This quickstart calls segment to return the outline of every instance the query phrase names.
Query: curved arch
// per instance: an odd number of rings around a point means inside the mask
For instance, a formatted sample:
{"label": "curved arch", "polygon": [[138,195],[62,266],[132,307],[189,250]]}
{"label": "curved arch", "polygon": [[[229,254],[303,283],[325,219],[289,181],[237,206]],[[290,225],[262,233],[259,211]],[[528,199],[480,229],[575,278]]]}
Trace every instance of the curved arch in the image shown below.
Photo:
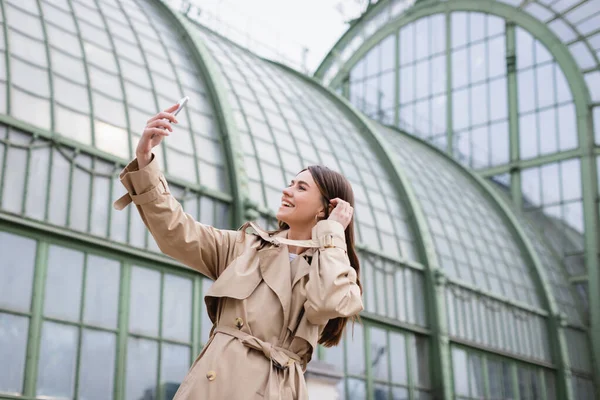
{"label": "curved arch", "polygon": [[347,114],[354,118],[357,124],[361,126],[367,140],[374,147],[377,154],[393,173],[392,177],[400,196],[407,199],[408,209],[412,212],[415,221],[413,227],[418,235],[419,250],[423,258],[425,269],[425,280],[428,291],[428,307],[433,343],[433,350],[436,355],[436,363],[440,368],[434,368],[434,390],[440,398],[448,399],[452,398],[452,386],[449,340],[446,324],[446,315],[443,290],[443,273],[440,267],[430,231],[423,211],[416,197],[408,178],[385,145],[385,141],[369,121],[345,99],[321,84],[313,78],[304,75],[282,64],[271,62],[289,71],[321,91],[345,110]]}
{"label": "curved arch", "polygon": [[194,36],[189,27],[189,23],[184,16],[175,11],[161,0],[153,0],[156,4],[164,9],[166,15],[170,17],[175,24],[175,28],[193,51],[191,55],[198,66],[200,71],[207,79],[205,83],[207,88],[208,94],[215,108],[215,114],[220,125],[227,159],[229,163],[229,173],[230,185],[233,196],[234,225],[239,226],[246,221],[246,210],[248,202],[248,179],[243,164],[243,152],[239,146],[240,139],[231,107],[228,101],[223,79],[212,57],[201,40]]}
{"label": "curved arch", "polygon": [[[534,270],[538,285],[549,312],[548,318],[550,323],[549,336],[551,340],[553,358],[556,362],[558,368],[559,380],[557,398],[566,399],[572,399],[573,395],[570,390],[570,371],[567,344],[562,329],[564,318],[558,307],[553,293],[549,286],[542,264],[532,243],[527,236],[514,213],[482,177],[464,167],[456,160],[438,148],[421,139],[405,133],[411,139],[421,143],[445,158],[460,169],[488,198],[514,232],[525,254]],[[397,128],[392,128],[400,132]]]}
{"label": "curved arch", "polygon": [[[389,35],[404,26],[421,18],[434,14],[461,11],[470,11],[486,13],[501,17],[514,23],[530,33],[544,45],[552,55],[564,73],[570,87],[576,107],[579,123],[585,118],[590,111],[586,109],[591,102],[591,97],[587,85],[577,64],[566,46],[548,27],[532,16],[507,4],[498,1],[488,0],[454,0],[449,2],[419,3],[412,7],[409,13],[400,15],[397,19],[390,21],[364,42],[343,65],[328,85],[334,87],[344,76],[366,53]],[[347,33],[360,29],[361,21],[353,26]],[[320,68],[325,64],[325,60],[316,72],[322,75],[326,72]],[[338,46],[344,37],[335,45]]]}

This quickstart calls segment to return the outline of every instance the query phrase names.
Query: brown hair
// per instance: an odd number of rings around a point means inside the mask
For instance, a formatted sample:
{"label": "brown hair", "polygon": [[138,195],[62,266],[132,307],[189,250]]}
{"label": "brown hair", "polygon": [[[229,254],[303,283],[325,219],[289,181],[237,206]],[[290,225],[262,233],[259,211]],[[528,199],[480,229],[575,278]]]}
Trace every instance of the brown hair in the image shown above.
{"label": "brown hair", "polygon": [[[317,165],[313,165],[302,171],[308,170],[311,174],[322,196],[322,202],[325,214],[322,219],[328,219],[331,209],[330,200],[338,198],[347,202],[354,208],[354,195],[350,182],[342,175],[324,166]],[[348,319],[339,317],[328,321],[318,343],[326,347],[331,347],[337,345],[340,341]],[[360,263],[355,249],[354,226],[354,219],[352,219],[345,231],[345,237],[347,249],[347,253],[351,266],[355,269],[357,277],[357,283],[362,295],[362,286],[360,280]],[[279,231],[289,229],[288,225],[279,220]]]}

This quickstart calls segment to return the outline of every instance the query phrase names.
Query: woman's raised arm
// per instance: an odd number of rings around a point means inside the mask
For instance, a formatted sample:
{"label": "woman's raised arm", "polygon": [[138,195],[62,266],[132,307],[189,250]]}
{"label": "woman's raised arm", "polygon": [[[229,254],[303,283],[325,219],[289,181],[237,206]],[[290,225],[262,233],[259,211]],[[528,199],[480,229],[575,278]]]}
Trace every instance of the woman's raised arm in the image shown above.
{"label": "woman's raised arm", "polygon": [[135,204],[144,223],[150,231],[161,251],[212,279],[216,279],[221,273],[243,250],[242,233],[238,231],[222,230],[196,222],[194,218],[184,212],[180,204],[171,194],[167,182],[151,152],[172,130],[171,123],[177,123],[172,113],[178,106],[174,105],[150,119],[138,144],[136,158],[124,168],[119,177],[128,193],[115,202],[114,207],[120,211],[131,202]]}

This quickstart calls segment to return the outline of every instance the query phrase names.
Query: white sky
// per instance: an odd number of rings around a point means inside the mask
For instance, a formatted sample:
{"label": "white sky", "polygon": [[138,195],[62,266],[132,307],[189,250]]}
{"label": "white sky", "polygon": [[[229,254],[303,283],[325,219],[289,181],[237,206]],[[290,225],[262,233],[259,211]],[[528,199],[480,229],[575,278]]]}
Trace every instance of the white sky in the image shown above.
{"label": "white sky", "polygon": [[200,21],[211,28],[218,31],[236,42],[248,47],[263,56],[270,56],[265,46],[258,46],[256,42],[277,50],[294,61],[293,67],[300,69],[303,57],[303,48],[307,48],[306,61],[308,72],[312,73],[335,43],[348,28],[347,20],[359,16],[366,6],[366,0],[213,0],[192,0],[192,4],[201,8]]}

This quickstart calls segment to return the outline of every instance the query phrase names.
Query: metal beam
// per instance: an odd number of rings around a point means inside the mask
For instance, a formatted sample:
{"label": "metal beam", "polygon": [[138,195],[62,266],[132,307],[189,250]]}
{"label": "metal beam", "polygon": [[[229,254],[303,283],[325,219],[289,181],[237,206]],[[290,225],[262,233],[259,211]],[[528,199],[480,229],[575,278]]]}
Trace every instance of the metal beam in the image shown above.
{"label": "metal beam", "polygon": [[464,167],[456,160],[450,157],[442,151],[419,138],[410,136],[412,140],[418,141],[427,146],[454,164],[479,187],[481,191],[489,200],[503,218],[519,242],[520,247],[533,270],[534,278],[537,282],[540,293],[549,311],[548,319],[549,323],[549,335],[552,355],[558,370],[557,377],[557,398],[568,400],[573,399],[570,389],[570,367],[566,339],[564,333],[565,320],[558,307],[545,275],[544,268],[533,246],[522,227],[517,217],[509,207],[482,177]]}
{"label": "metal beam", "polygon": [[360,128],[365,138],[373,147],[380,160],[389,171],[400,198],[406,199],[409,212],[412,212],[415,221],[413,227],[420,240],[416,241],[425,265],[425,284],[427,289],[428,315],[430,320],[433,357],[430,363],[433,374],[432,385],[434,398],[451,399],[453,395],[453,387],[451,373],[450,350],[448,333],[446,325],[446,316],[444,294],[444,284],[443,273],[439,265],[432,237],[423,212],[410,183],[403,170],[397,162],[385,142],[371,122],[352,106],[349,102],[321,84],[313,78],[304,75],[286,66],[273,62],[276,65],[289,71],[319,90],[345,110],[346,114],[350,116]]}

